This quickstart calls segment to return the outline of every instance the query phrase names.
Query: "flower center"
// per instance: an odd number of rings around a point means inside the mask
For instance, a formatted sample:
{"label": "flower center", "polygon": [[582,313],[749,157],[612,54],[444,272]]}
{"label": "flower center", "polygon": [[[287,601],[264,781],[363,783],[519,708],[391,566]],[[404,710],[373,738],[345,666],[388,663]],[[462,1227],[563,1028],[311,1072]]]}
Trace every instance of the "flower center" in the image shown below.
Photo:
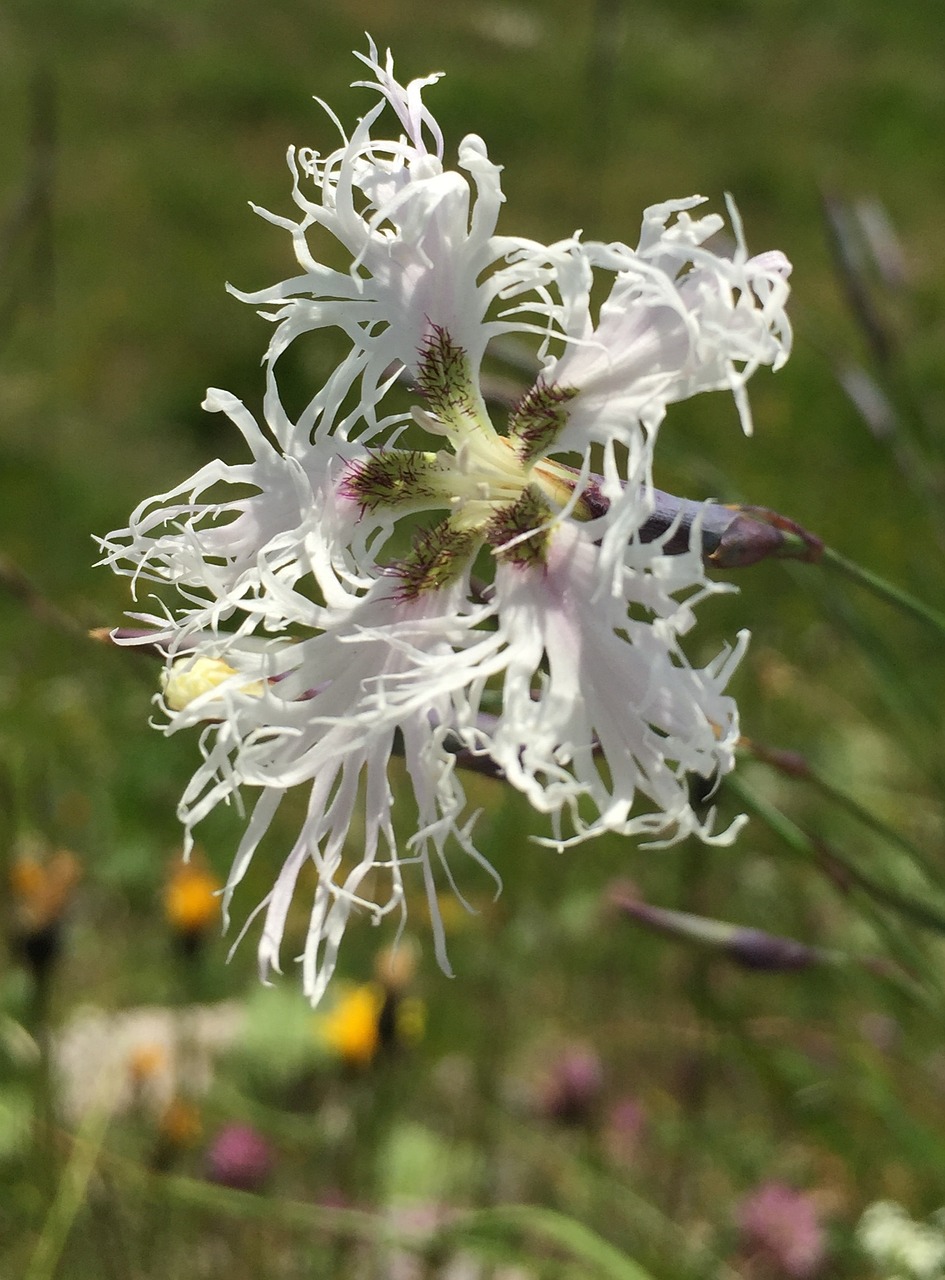
{"label": "flower center", "polygon": [[[431,509],[447,509],[448,517],[418,534],[408,555],[388,568],[401,579],[400,594],[410,597],[455,582],[484,543],[490,545],[496,557],[517,564],[543,563],[550,526],[556,512],[573,499],[577,473],[544,455],[554,444],[567,418],[567,404],[575,392],[536,383],[510,415],[508,435],[499,435],[490,420],[474,382],[465,351],[452,344],[445,330],[435,327],[420,354],[418,381],[428,405],[413,411],[414,419],[428,434],[444,438],[452,448],[431,452],[383,449],[349,466],[340,486],[341,495],[358,504],[363,513],[383,510],[403,515]],[[574,510],[578,518],[588,519],[594,512],[580,498]]]}

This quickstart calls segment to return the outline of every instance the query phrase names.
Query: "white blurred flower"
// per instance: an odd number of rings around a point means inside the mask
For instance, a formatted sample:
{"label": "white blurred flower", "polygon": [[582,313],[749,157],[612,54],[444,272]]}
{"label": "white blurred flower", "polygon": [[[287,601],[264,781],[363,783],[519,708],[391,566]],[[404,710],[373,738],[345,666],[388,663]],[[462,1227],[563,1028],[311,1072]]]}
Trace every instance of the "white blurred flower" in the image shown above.
{"label": "white blurred flower", "polygon": [[158,1116],[184,1091],[190,1098],[207,1092],[213,1080],[216,1061],[232,1047],[244,1031],[246,1008],[236,1000],[209,1005],[192,1005],[184,1009],[155,1006],[144,1006],[116,1011],[87,1006],[76,1010],[57,1034],[52,1047],[58,1097],[68,1122],[77,1123],[89,1110],[102,1109],[122,1113],[141,1103]]}
{"label": "white blurred flower", "polygon": [[868,1206],[861,1217],[856,1233],[859,1244],[874,1263],[883,1269],[889,1280],[941,1280],[945,1275],[945,1233],[941,1221],[935,1224],[914,1221],[899,1204],[889,1201],[879,1201]]}
{"label": "white blurred flower", "polygon": [[[252,788],[259,793],[230,875],[227,903],[290,787],[309,787],[305,817],[263,908],[262,971],[277,966],[287,912],[301,871],[314,864],[317,881],[303,960],[305,988],[314,1001],[324,992],[352,908],[380,917],[404,909],[404,869],[419,863],[431,908],[440,963],[447,966],[436,898],[436,868],[453,881],[445,859],[451,841],[480,862],[455,765],[457,749],[490,758],[552,823],[551,843],[559,846],[609,830],[665,843],[694,832],[707,841],[733,838],[689,805],[687,775],[717,776],[732,768],[737,709],[724,690],[747,636],[702,669],[690,665],[681,645],[702,596],[722,588],[707,581],[698,546],[678,556],[640,535],[652,508],[651,462],[656,433],[668,404],[702,390],[729,388],[748,429],[744,381],[757,364],[779,365],[788,355],[786,260],[777,253],[748,258],[737,223],[735,256],[719,258],[704,246],[722,220],[688,216],[698,197],[647,210],[638,248],[570,239],[551,246],[496,235],[500,174],[476,136],[460,143],[459,170],[444,169],[442,136],[421,95],[436,76],[401,86],[371,48],[367,58],[378,103],[330,156],[289,152],[300,222],[264,215],[291,232],[302,275],[247,297],[273,317],[264,432],[234,397],[211,390],[205,407],[229,414],[250,447],[249,463],[212,462],[178,488],[145,503],[103,543],[106,561],[135,580],[174,587],[174,599],[135,617],[147,630],[124,641],[159,643],[168,655],[165,732],[200,724],[203,760],[181,802],[187,832],[217,804]],[[272,366],[300,333],[340,328],[350,344],[339,365],[295,422],[280,404]],[[489,417],[478,374],[489,341],[512,333],[532,336],[542,372],[499,430]],[[402,850],[395,839],[388,765],[395,747],[403,753],[416,804],[415,833]],[[332,234],[351,258],[349,271],[333,271],[316,260],[307,239],[313,228]],[[372,137],[372,129],[389,104],[405,133],[395,140]],[[410,413],[387,393],[404,370],[416,391]],[[598,276],[610,292],[598,311],[590,300]],[[345,836],[360,813],[357,848]]]}

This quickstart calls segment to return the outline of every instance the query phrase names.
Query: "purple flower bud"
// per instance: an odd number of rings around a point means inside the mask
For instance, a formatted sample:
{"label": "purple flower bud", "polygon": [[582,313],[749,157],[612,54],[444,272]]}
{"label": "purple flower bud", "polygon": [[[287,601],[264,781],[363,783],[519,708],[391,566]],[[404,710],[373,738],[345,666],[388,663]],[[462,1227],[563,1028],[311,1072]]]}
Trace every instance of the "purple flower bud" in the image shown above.
{"label": "purple flower bud", "polygon": [[274,1162],[273,1152],[267,1140],[251,1126],[240,1124],[230,1124],[221,1129],[207,1152],[206,1161],[207,1176],[209,1180],[231,1188],[247,1191],[259,1190],[268,1178]]}
{"label": "purple flower bud", "polygon": [[735,931],[727,947],[728,953],[733,960],[744,968],[772,972],[788,972],[805,968],[821,959],[820,955],[812,949],[791,938],[769,934],[753,928],[740,928]]}
{"label": "purple flower bud", "polygon": [[707,557],[710,563],[722,568],[748,567],[770,557],[795,559],[816,564],[823,554],[823,542],[794,521],[766,508],[754,506],[738,506],[730,508],[735,514],[722,533],[717,548]]}
{"label": "purple flower bud", "polygon": [[782,1277],[786,1280],[810,1280],[821,1271],[826,1258],[826,1240],[812,1196],[776,1181],[765,1182],[744,1198],[738,1207],[736,1215],[740,1233],[742,1253],[755,1264],[766,1267],[772,1277]]}
{"label": "purple flower bud", "polygon": [[575,1046],[564,1051],[553,1064],[541,1099],[541,1110],[547,1117],[565,1124],[578,1125],[588,1121],[601,1093],[603,1085],[602,1065],[596,1052],[589,1047]]}

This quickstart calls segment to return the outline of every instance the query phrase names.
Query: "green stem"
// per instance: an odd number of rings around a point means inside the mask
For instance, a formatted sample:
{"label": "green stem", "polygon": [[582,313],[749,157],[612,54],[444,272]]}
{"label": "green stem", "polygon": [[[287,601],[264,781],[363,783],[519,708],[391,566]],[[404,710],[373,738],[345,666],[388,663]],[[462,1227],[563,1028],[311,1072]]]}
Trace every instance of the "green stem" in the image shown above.
{"label": "green stem", "polygon": [[34,1151],[37,1164],[37,1181],[49,1202],[53,1200],[57,1178],[57,1153],[55,1135],[55,1110],[51,1048],[51,1032],[49,1014],[50,990],[50,975],[48,971],[34,973],[33,1007],[31,1020],[31,1028],[38,1051],[35,1067],[34,1088]]}
{"label": "green stem", "polygon": [[873,592],[876,596],[945,635],[945,615],[936,610],[869,570],[850,561],[829,547],[824,547],[821,563],[837,571],[844,576]]}
{"label": "green stem", "polygon": [[937,1009],[945,1000],[945,992],[929,964],[927,955],[918,944],[909,929],[895,930],[890,916],[876,910],[879,905],[940,934],[945,932],[945,916],[933,907],[874,879],[831,845],[813,838],[772,804],[749,788],[736,775],[728,775],[725,785],[740,801],[775,833],[794,854],[828,874],[828,878],[836,884],[835,877],[828,873],[831,864],[845,876],[851,888],[859,889],[869,903],[874,923],[881,929],[896,957],[913,980],[919,974],[929,993],[934,995]]}
{"label": "green stem", "polygon": [[[677,1221],[684,1217],[688,1190],[700,1174],[698,1155],[706,1147],[702,1139],[711,1082],[710,1047],[711,1016],[707,1011],[710,988],[711,966],[705,955],[696,952],[685,959],[686,971],[683,980],[688,998],[696,1019],[696,1045],[686,1046],[674,1068],[676,1073],[676,1093],[682,1113],[682,1120],[668,1172],[665,1198],[667,1221]],[[707,899],[709,861],[695,839],[690,837],[680,861],[682,876],[680,900],[686,912],[704,914],[710,908]],[[706,810],[698,797],[694,797],[697,812]]]}
{"label": "green stem", "polygon": [[101,1149],[110,1116],[108,1112],[90,1110],[74,1140],[71,1155],[62,1173],[58,1188],[26,1274],[26,1280],[52,1280],[71,1231],[85,1204],[88,1189]]}
{"label": "green stem", "polygon": [[[384,1248],[398,1246],[416,1254],[426,1249],[480,1248],[493,1257],[498,1247],[502,1257],[522,1257],[524,1246],[517,1243],[536,1238],[559,1246],[584,1266],[580,1274],[607,1280],[654,1280],[651,1274],[583,1224],[555,1211],[531,1205],[506,1205],[462,1212],[427,1238],[392,1225],[386,1216],[359,1210],[333,1209],[228,1189],[172,1174],[156,1180],[164,1194],[177,1202],[218,1212],[243,1222],[276,1223],[309,1231],[316,1229]],[[149,1187],[149,1176],[135,1164],[111,1156],[110,1164],[122,1169],[125,1182]],[[37,1280],[51,1280],[48,1271],[37,1274]]]}
{"label": "green stem", "polygon": [[775,749],[742,737],[738,745],[752,754],[753,758],[776,769],[783,775],[806,783],[888,843],[897,847],[908,856],[932,882],[941,882],[944,868],[908,837],[867,808],[853,797],[830,782],[800,754]]}

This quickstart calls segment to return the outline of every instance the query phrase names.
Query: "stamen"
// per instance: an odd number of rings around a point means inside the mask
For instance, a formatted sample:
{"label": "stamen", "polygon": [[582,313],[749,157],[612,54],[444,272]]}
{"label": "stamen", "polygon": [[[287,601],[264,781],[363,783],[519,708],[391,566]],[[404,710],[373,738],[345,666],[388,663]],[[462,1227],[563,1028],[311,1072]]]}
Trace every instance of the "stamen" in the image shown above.
{"label": "stamen", "polygon": [[552,510],[536,486],[530,484],[522,492],[518,500],[512,505],[498,510],[490,521],[486,536],[498,559],[523,567],[532,567],[545,563],[549,539],[549,530],[546,526],[553,516]]}
{"label": "stamen", "polygon": [[340,495],[360,505],[362,514],[384,508],[390,509],[437,498],[442,495],[444,474],[446,470],[435,453],[390,449],[377,452],[364,459],[349,464],[339,486]]}
{"label": "stamen", "polygon": [[426,530],[422,530],[416,535],[413,547],[406,557],[390,566],[388,573],[401,579],[397,595],[404,600],[416,599],[422,593],[443,589],[450,585],[460,577],[482,538],[474,530],[458,530],[449,518]]}
{"label": "stamen", "polygon": [[577,394],[577,389],[546,383],[540,377],[511,412],[508,429],[509,437],[522,461],[527,463],[552,449],[565,425],[568,417],[567,405]]}

